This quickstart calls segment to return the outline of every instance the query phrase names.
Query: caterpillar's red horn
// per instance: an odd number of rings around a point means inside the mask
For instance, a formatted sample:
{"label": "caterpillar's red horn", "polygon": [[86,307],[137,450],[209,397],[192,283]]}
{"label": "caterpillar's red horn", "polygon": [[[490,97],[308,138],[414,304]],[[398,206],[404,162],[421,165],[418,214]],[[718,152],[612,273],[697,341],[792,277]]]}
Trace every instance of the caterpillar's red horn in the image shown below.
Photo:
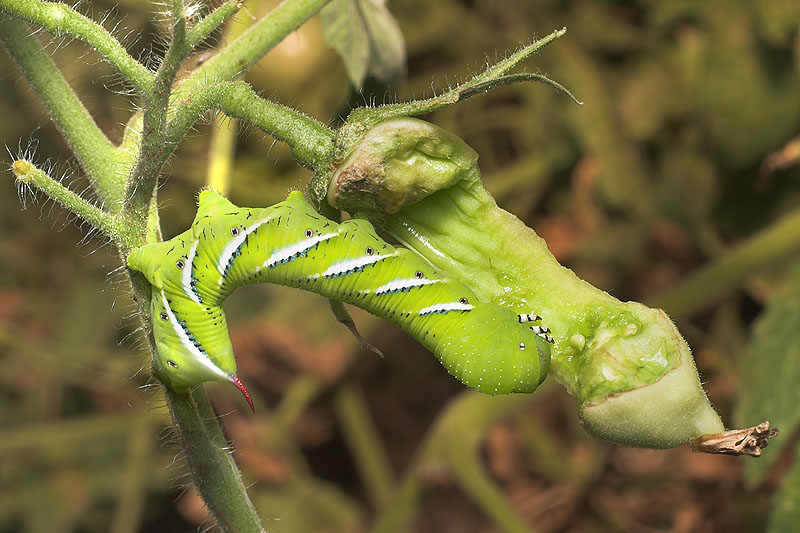
{"label": "caterpillar's red horn", "polygon": [[244,384],[237,375],[232,375],[230,379],[233,384],[239,389],[245,398],[248,403],[250,408],[253,413],[255,412],[254,405],[250,394],[248,390]]}

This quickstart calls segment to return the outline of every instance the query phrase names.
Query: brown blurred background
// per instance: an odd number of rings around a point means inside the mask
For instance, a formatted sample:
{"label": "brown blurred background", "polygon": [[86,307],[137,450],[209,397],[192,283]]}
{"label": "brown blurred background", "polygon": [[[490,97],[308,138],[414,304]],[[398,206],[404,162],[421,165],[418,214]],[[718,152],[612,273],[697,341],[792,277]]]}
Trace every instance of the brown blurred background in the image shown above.
{"label": "brown blurred background", "polygon": [[[425,117],[462,137],[478,151],[487,186],[500,204],[538,230],[560,261],[589,281],[620,298],[646,301],[800,205],[800,8],[794,0],[634,2],[394,0],[387,3],[403,29],[408,51],[408,78],[384,86],[370,79],[361,93],[352,91],[340,59],[324,44],[317,16],[250,70],[246,79],[266,96],[335,126],[353,106],[422,97],[462,80],[508,50],[566,25],[568,33],[525,64],[568,86],[584,104],[581,108],[542,84],[508,86]],[[574,400],[552,381],[533,396],[508,399],[473,398],[421,347],[396,328],[354,309],[361,332],[386,353],[383,359],[363,351],[318,296],[280,287],[252,286],[237,292],[226,305],[237,358],[258,407],[253,417],[233,387],[208,385],[264,523],[271,532],[363,531],[405,515],[413,532],[492,532],[504,529],[475,503],[471,482],[460,475],[447,443],[469,441],[508,505],[533,532],[766,531],[775,493],[793,459],[789,443],[761,481],[743,482],[745,459],[693,455],[686,449],[651,451],[615,446],[587,437],[577,421]],[[41,196],[17,195],[10,173],[3,173],[0,190],[0,532],[192,532],[210,525],[200,501],[192,490],[158,387],[149,387],[145,356],[115,251]],[[783,284],[790,264],[748,281],[739,290],[677,321],[693,349],[710,398],[728,422],[743,387],[740,369],[754,320]],[[27,149],[78,191],[87,187],[65,145],[14,64],[4,52],[0,57],[0,138],[13,157]],[[282,199],[289,188],[304,188],[310,175],[294,163],[287,147],[246,126],[239,132],[230,198],[240,205],[265,206]],[[103,130],[117,140],[135,104],[120,93],[120,78],[83,44],[57,41],[47,46]],[[185,229],[193,218],[196,192],[204,183],[210,127],[200,123],[173,158],[159,195],[166,237]],[[105,26],[121,21],[117,34],[136,58],[160,51],[150,3],[122,0]],[[410,475],[421,484],[415,506],[387,491]],[[114,3],[91,2],[95,21]],[[248,3],[240,22],[267,8]],[[455,397],[482,406],[452,409]],[[780,437],[794,443],[792,427]]]}

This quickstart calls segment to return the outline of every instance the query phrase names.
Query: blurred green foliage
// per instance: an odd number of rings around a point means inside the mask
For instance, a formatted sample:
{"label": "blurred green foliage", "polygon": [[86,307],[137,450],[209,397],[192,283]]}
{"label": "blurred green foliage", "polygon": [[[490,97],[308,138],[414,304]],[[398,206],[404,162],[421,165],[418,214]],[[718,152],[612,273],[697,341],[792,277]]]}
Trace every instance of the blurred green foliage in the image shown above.
{"label": "blurred green foliage", "polygon": [[[248,71],[246,79],[264,94],[333,125],[354,106],[430,95],[480,69],[486,59],[565,25],[569,32],[527,64],[569,87],[585,105],[577,108],[564,96],[540,85],[512,85],[433,114],[429,120],[461,136],[478,151],[487,186],[501,204],[539,231],[559,260],[589,281],[623,299],[648,300],[800,205],[800,4],[791,0],[646,2],[397,0],[387,3],[406,39],[409,78],[388,88],[368,78],[363,92],[351,91],[343,64],[324,41],[317,16]],[[745,486],[741,459],[694,456],[684,449],[662,452],[625,449],[589,439],[578,426],[571,398],[551,386],[532,396],[499,400],[468,395],[426,352],[396,329],[362,313],[354,314],[361,330],[387,354],[382,361],[367,353],[331,318],[327,303],[316,296],[276,287],[251,287],[232,296],[227,307],[240,366],[257,400],[258,415],[251,417],[231,388],[209,387],[267,528],[278,531],[358,531],[403,524],[415,531],[494,531],[493,523],[539,531],[765,531],[776,491],[774,532],[797,521],[798,462],[788,473],[797,433],[787,426],[767,463],[747,463],[749,484]],[[99,239],[86,236],[59,208],[27,196],[20,203],[9,175],[0,185],[0,531],[193,531],[209,521],[191,489],[165,418],[158,388],[150,388],[133,321],[125,318],[133,309],[117,271],[120,262]],[[693,348],[711,399],[728,421],[739,397],[736,424],[754,425],[769,416],[795,426],[798,364],[785,364],[800,342],[791,260],[754,273],[736,290],[690,316],[675,317]],[[53,125],[5,53],[0,56],[0,137],[13,156],[35,138],[35,161],[51,160],[77,191],[85,187]],[[230,196],[239,205],[264,206],[281,200],[289,188],[302,188],[310,176],[293,162],[288,149],[247,128],[239,135]],[[117,140],[133,107],[111,69],[80,44],[55,40],[47,46],[102,128]],[[203,126],[180,147],[160,194],[165,236],[184,230],[193,217],[195,194],[205,179],[210,130]],[[122,23],[116,31],[136,57],[160,50],[148,3],[124,0],[105,25]],[[269,3],[249,2],[234,24],[269,10]],[[468,441],[474,454],[461,461],[447,444]],[[90,5],[96,21],[113,3],[99,0]],[[502,492],[481,495],[489,478]],[[374,497],[385,486],[399,491],[389,498]],[[500,497],[493,512],[480,504]]]}

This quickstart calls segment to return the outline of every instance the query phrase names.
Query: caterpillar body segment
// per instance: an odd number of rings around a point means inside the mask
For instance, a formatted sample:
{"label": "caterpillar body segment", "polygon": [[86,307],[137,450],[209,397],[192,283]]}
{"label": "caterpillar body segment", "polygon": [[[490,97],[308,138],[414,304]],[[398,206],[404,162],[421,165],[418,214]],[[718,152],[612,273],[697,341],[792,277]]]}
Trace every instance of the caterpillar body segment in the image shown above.
{"label": "caterpillar body segment", "polygon": [[[356,218],[338,224],[317,214],[297,190],[283,202],[264,209],[239,208],[211,190],[200,193],[198,212],[191,229],[166,242],[143,246],[129,255],[128,266],[144,273],[153,286],[153,320],[158,351],[156,367],[159,377],[175,388],[210,380],[233,381],[244,392],[236,375],[236,369],[221,303],[239,285],[267,282],[300,288],[362,308],[399,326],[433,352],[449,372],[467,385],[490,394],[534,391],[547,375],[550,358],[550,345],[514,312],[492,303],[479,302],[475,294],[460,281],[442,276],[424,260],[409,250],[393,247],[378,236],[368,221]],[[220,370],[215,374],[208,363]]]}

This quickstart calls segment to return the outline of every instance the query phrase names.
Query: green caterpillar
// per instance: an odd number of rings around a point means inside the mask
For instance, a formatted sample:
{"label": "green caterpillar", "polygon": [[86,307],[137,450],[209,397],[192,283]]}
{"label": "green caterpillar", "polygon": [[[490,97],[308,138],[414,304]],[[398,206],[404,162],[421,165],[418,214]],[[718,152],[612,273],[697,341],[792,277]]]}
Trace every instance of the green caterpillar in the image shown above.
{"label": "green caterpillar", "polygon": [[305,289],[364,309],[401,327],[436,355],[447,370],[466,385],[490,394],[534,391],[547,375],[552,339],[548,328],[535,323],[542,319],[534,314],[518,314],[492,303],[480,302],[474,292],[457,280],[440,275],[430,264],[409,250],[394,247],[382,240],[368,221],[356,218],[338,224],[317,214],[298,191],[291,192],[284,202],[262,209],[240,208],[210,189],[200,192],[198,213],[190,229],[167,241],[142,246],[128,255],[128,266],[143,273],[152,285],[151,311],[157,351],[153,367],[156,377],[178,391],[205,381],[230,381],[238,387],[253,408],[248,391],[238,376],[222,303],[238,285],[268,282]]}

